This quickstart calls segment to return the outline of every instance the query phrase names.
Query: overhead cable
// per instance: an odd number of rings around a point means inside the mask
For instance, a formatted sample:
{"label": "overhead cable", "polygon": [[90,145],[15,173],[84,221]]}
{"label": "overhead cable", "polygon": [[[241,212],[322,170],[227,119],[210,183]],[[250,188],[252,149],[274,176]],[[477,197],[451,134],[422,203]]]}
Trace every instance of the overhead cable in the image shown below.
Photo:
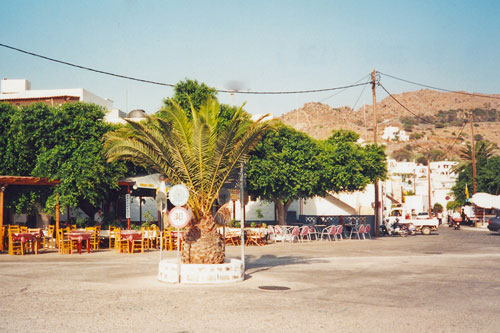
{"label": "overhead cable", "polygon": [[[330,95],[323,99],[319,101],[320,103],[325,101],[331,98],[340,94],[349,88],[345,88],[335,93]],[[368,74],[366,75],[354,83],[352,84],[356,84],[370,76],[370,74]],[[366,85],[365,86],[366,88]]]}
{"label": "overhead cable", "polygon": [[[0,46],[29,55],[65,65],[82,69],[102,74],[135,81],[157,85],[172,87],[175,87],[175,84],[161,82],[137,78],[119,74],[113,73],[92,68],[68,62],[45,56],[0,43]],[[289,91],[246,91],[232,90],[216,89],[216,91],[221,93],[238,94],[268,95],[289,94],[298,94],[313,93],[346,89],[368,84],[369,82],[354,84],[345,86],[317,89]]]}
{"label": "overhead cable", "polygon": [[443,88],[436,87],[404,79],[394,76],[380,72],[376,72],[378,73],[391,78],[405,82],[424,87],[436,90],[453,93],[476,97],[480,97],[494,99],[500,99],[500,97],[482,94],[469,93],[461,91],[451,90]]}
{"label": "overhead cable", "polygon": [[424,122],[435,125],[434,124],[434,123],[420,116],[412,111],[404,105],[389,92],[379,81],[378,85],[395,101],[402,107],[407,111],[416,117]]}
{"label": "overhead cable", "polygon": [[452,144],[448,147],[446,151],[448,152],[451,151],[451,150],[457,141],[458,139],[461,135],[464,129],[466,124],[467,124],[467,122],[463,122],[465,123],[463,124],[461,129],[459,133],[455,138]]}

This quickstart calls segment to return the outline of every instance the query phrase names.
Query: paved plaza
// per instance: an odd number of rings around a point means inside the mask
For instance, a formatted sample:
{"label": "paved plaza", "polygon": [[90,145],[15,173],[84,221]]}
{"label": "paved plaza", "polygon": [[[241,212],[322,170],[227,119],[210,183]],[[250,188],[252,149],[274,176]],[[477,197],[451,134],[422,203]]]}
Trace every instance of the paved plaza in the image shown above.
{"label": "paved plaza", "polygon": [[[228,285],[174,285],[158,282],[156,276],[160,252],[153,251],[142,254],[117,254],[108,250],[87,254],[59,255],[55,253],[19,256],[0,255],[1,332],[131,331],[136,332],[332,332],[499,332],[500,321],[500,235],[477,229],[452,230],[445,225],[431,236],[385,237],[374,240],[346,240],[339,242],[319,242],[271,245],[246,248],[246,281]],[[240,247],[227,247],[227,257],[240,257]],[[275,286],[291,288],[283,291],[262,291],[259,286]],[[175,257],[175,252],[164,253],[167,257]]]}

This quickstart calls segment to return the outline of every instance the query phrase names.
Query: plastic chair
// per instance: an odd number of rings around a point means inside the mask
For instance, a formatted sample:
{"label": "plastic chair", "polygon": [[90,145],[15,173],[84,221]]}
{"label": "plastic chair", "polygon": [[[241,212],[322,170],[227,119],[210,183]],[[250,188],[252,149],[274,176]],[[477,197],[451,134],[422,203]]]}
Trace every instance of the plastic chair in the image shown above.
{"label": "plastic chair", "polygon": [[300,230],[298,226],[295,226],[290,233],[286,234],[286,238],[292,243],[297,239],[297,241],[300,241],[299,237],[300,235]]}
{"label": "plastic chair", "polygon": [[286,229],[282,228],[281,226],[275,225],[274,228],[274,235],[275,243],[278,241],[285,242],[286,238]]}
{"label": "plastic chair", "polygon": [[338,225],[336,228],[335,234],[334,237],[335,235],[335,240],[343,240],[342,231],[343,233],[343,227],[342,225]]}
{"label": "plastic chair", "polygon": [[303,226],[298,230],[300,230],[298,240],[301,242],[307,241],[305,240],[311,241],[310,232],[309,226]]}
{"label": "plastic chair", "polygon": [[274,227],[272,225],[268,225],[270,226],[267,226],[267,238],[269,241],[273,241],[276,242],[276,237]]}
{"label": "plastic chair", "polygon": [[370,225],[365,225],[363,232],[363,236],[366,240],[365,235],[368,235],[369,239],[371,239],[371,237],[370,233],[371,227]]}
{"label": "plastic chair", "polygon": [[359,225],[353,226],[350,233],[349,239],[351,239],[353,234],[354,234],[359,238],[357,239],[361,239],[361,236],[359,235],[362,235],[364,230],[364,226],[361,224]]}

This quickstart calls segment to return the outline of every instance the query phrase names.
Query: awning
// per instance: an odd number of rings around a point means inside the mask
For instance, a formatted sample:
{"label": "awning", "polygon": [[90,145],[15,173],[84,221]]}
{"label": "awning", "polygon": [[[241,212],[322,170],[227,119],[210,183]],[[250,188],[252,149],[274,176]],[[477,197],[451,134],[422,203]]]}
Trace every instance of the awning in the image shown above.
{"label": "awning", "polygon": [[471,201],[473,203],[477,206],[483,208],[491,208],[500,209],[500,196],[498,196],[486,193],[477,193],[472,196]]}

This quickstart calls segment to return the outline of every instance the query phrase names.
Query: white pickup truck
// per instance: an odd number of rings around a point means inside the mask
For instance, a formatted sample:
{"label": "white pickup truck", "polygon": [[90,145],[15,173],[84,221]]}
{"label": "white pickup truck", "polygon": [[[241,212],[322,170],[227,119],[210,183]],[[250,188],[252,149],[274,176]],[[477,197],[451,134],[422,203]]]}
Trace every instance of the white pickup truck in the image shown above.
{"label": "white pickup truck", "polygon": [[412,216],[406,213],[403,207],[393,207],[390,211],[388,216],[386,216],[385,221],[387,223],[393,223],[397,219],[400,224],[412,224],[415,228],[416,231],[420,231],[424,235],[430,235],[432,231],[437,231],[439,225],[439,221],[435,218],[428,218],[430,217],[422,218],[408,218]]}

